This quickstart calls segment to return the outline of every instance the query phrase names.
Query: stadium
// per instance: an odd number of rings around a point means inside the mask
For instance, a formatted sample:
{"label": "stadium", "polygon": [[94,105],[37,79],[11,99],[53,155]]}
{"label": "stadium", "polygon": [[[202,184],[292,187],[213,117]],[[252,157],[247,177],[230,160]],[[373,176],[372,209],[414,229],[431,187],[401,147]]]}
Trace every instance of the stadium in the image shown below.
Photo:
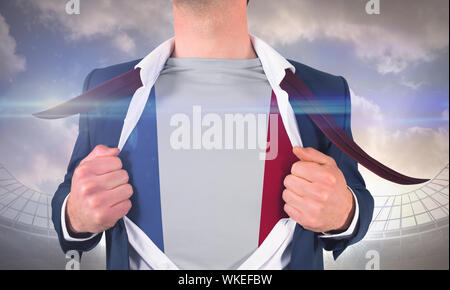
{"label": "stadium", "polygon": [[[374,196],[375,206],[372,224],[364,240],[346,250],[337,261],[333,260],[330,253],[325,253],[325,269],[448,269],[449,260],[449,166],[447,165],[431,180],[414,191],[383,196]],[[11,174],[4,166],[0,165],[0,269],[65,269],[68,258],[61,252],[51,219],[51,194],[39,192],[24,185]],[[96,249],[83,255],[80,269],[105,269],[104,242]],[[377,262],[374,267],[372,262],[375,256]]]}

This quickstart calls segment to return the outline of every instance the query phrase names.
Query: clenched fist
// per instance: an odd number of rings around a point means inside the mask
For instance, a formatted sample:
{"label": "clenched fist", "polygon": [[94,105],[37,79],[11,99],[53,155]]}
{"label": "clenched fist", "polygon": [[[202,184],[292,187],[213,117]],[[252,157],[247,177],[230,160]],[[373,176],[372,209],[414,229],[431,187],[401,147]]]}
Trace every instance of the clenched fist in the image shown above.
{"label": "clenched fist", "polygon": [[336,164],[334,159],[312,148],[308,148],[294,147],[293,152],[301,160],[294,163],[291,170],[291,174],[286,177],[284,181],[285,189],[282,196],[286,203],[284,209],[287,214],[306,229],[316,232],[345,231],[349,226],[354,215],[355,207],[353,195],[348,188],[343,174]]}
{"label": "clenched fist", "polygon": [[70,230],[74,233],[98,233],[113,227],[118,220],[127,214],[131,207],[130,197],[133,193],[132,185],[128,184],[129,177],[126,171],[122,169],[122,163],[118,156],[119,149],[98,145],[87,157],[80,162],[79,166],[75,169],[72,180],[71,191],[67,200],[66,215],[67,224]]}

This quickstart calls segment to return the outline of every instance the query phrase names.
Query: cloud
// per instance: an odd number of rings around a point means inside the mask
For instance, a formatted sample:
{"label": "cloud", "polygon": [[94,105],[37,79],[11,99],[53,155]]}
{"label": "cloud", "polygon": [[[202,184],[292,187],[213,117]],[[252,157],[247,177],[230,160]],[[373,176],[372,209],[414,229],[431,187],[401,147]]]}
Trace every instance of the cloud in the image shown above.
{"label": "cloud", "polygon": [[367,1],[328,0],[290,0],[282,1],[260,0],[252,2],[249,12],[251,30],[273,44],[291,44],[298,41],[312,41],[323,38],[335,39],[351,45],[358,57],[371,63],[381,74],[398,73],[402,71],[412,64],[431,61],[443,50],[448,47],[449,20],[448,11],[450,3],[446,0],[432,0],[428,1],[416,0],[397,1],[381,0],[381,15],[369,15],[365,13],[365,5]]}
{"label": "cloud", "polygon": [[[418,63],[431,61],[441,52],[448,48],[448,0],[421,1],[417,0],[381,0],[381,15],[367,15],[364,11],[366,1],[328,0],[256,0],[250,2],[249,21],[251,32],[277,46],[296,45],[300,42],[327,39],[336,40],[345,44],[362,60],[373,66],[380,74],[399,73]],[[111,44],[111,53],[117,51],[133,56],[146,51],[150,46],[162,41],[172,34],[172,14],[170,0],[151,0],[117,1],[109,0],[81,1],[81,15],[68,15],[65,11],[65,0],[19,0],[24,9],[33,9],[41,23],[52,29],[63,32],[66,41],[103,41]],[[353,101],[353,132],[358,143],[376,158],[397,170],[418,177],[432,177],[448,160],[449,153],[448,136],[448,124],[438,128],[411,127],[405,130],[394,129],[378,104],[354,94]],[[0,143],[1,160],[11,164],[17,164],[17,172],[24,170],[20,177],[30,184],[35,184],[42,188],[48,188],[63,176],[73,144],[76,126],[67,130],[68,124],[48,130],[47,123],[32,122],[5,129],[1,132],[15,132],[14,137]],[[16,67],[10,75],[25,69],[25,60],[15,54],[15,40],[9,35],[9,27],[0,16],[0,60],[15,59]],[[394,193],[394,186],[362,169],[368,183],[375,193]],[[421,83],[404,81],[403,85],[419,89]],[[43,141],[36,143],[34,149],[25,145],[30,139]],[[4,47],[8,47],[10,58],[3,57]],[[2,64],[1,79],[9,67]],[[448,108],[442,115],[443,120],[448,120]],[[32,169],[22,170],[23,164],[30,164]],[[404,187],[397,189],[404,191]]]}
{"label": "cloud", "polygon": [[136,49],[136,45],[135,41],[131,37],[126,34],[122,33],[114,37],[113,42],[114,45],[122,51],[131,55],[131,54],[135,53]]}
{"label": "cloud", "polygon": [[43,128],[38,131],[41,136],[37,137],[48,141],[53,140],[51,144],[52,148],[51,150],[52,154],[49,154],[48,142],[46,142],[30,148],[32,150],[26,150],[22,153],[28,155],[28,159],[27,163],[29,167],[28,170],[19,171],[18,179],[27,184],[35,185],[41,189],[48,189],[50,185],[52,187],[61,182],[67,167],[69,154],[67,152],[72,152],[76,137],[78,134],[78,128],[77,123],[65,120],[59,120],[54,122],[43,122],[39,125]]}
{"label": "cloud", "polygon": [[[352,128],[354,137],[357,143],[376,159],[396,170],[402,173],[416,177],[423,178],[433,177],[441,169],[448,163],[449,155],[449,132],[448,123],[438,128],[412,127],[403,130],[392,128],[389,123],[389,119],[384,116],[380,107],[371,101],[352,92]],[[373,194],[386,194],[400,192],[404,192],[407,187],[403,186],[398,186],[383,180],[366,170],[360,167],[368,184],[371,189]]]}
{"label": "cloud", "polygon": [[0,135],[5,137],[0,144],[0,162],[9,169],[13,173],[15,177],[26,185],[40,191],[50,193],[54,192],[58,184],[62,182],[77,135],[78,131],[78,125],[74,118],[61,120],[46,121],[29,118],[17,118],[6,122],[0,123]]}
{"label": "cloud", "polygon": [[[301,41],[312,41],[323,38],[339,40],[350,45],[359,58],[370,63],[382,74],[401,72],[411,65],[435,59],[437,54],[448,47],[449,18],[448,13],[449,5],[448,0],[407,0],[399,1],[381,0],[381,15],[369,15],[365,13],[366,0],[351,1],[345,0],[287,0],[283,1],[259,0],[250,2],[249,15],[250,31],[276,45],[286,45]],[[71,15],[65,14],[65,4],[58,0],[42,0],[38,1],[22,0],[29,3],[39,10],[40,18],[50,26],[65,30],[69,40],[91,39],[104,37],[109,39],[114,47],[128,54],[133,54],[136,47],[145,46],[147,40],[151,37],[159,42],[170,36],[172,32],[172,14],[170,0],[134,0],[131,6],[129,1],[120,1],[102,0],[81,2],[81,15]]]}
{"label": "cloud", "polygon": [[6,22],[5,18],[0,14],[0,68],[1,66],[0,75],[0,82],[4,82],[9,81],[12,77],[26,69],[26,62],[25,58],[16,54],[16,42],[14,38],[10,35],[10,30],[9,26]]}
{"label": "cloud", "polygon": [[162,41],[171,34],[172,28],[172,14],[170,0],[134,1],[113,1],[109,0],[81,1],[80,10],[80,15],[70,15],[65,12],[65,2],[58,0],[42,0],[38,1],[24,0],[20,1],[38,10],[39,14],[39,19],[50,28],[62,30],[65,34],[67,40],[72,41],[100,39],[105,39],[109,40],[113,47],[126,54],[133,55],[136,51],[136,42],[142,45],[149,42]]}

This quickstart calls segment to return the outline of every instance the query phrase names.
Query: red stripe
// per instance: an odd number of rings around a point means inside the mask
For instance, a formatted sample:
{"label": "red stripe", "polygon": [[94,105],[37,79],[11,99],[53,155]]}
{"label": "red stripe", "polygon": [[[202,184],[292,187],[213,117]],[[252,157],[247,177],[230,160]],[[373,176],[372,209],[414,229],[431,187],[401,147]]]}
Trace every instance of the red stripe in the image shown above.
{"label": "red stripe", "polygon": [[292,146],[283,124],[279,110],[275,94],[272,91],[271,102],[271,114],[277,114],[277,124],[274,124],[269,117],[268,134],[268,138],[267,139],[270,145],[270,134],[272,126],[277,126],[278,130],[278,153],[275,159],[265,161],[265,169],[264,176],[260,226],[259,237],[259,244],[260,246],[267,236],[276,224],[281,218],[286,218],[287,216],[283,209],[284,203],[281,196],[284,189],[283,180],[290,172],[292,164],[298,160],[292,151]]}

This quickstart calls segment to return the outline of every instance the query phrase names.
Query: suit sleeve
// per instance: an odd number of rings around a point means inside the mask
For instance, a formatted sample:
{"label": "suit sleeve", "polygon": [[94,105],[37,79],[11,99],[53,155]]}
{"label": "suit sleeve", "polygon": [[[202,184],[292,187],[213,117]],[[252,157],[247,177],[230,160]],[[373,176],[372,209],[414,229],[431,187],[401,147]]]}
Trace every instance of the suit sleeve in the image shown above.
{"label": "suit sleeve", "polygon": [[[324,152],[336,160],[338,166],[345,176],[347,184],[352,190],[356,197],[359,209],[359,217],[352,235],[346,237],[342,239],[321,239],[325,250],[333,251],[333,256],[335,259],[349,246],[363,239],[368,230],[372,218],[374,207],[374,200],[370,193],[367,189],[363,178],[358,170],[358,166],[356,162],[346,155],[333,144],[328,147],[328,152]],[[347,83],[345,79],[341,78],[343,82],[345,91],[345,109],[344,128],[346,133],[353,139],[351,128],[351,104],[350,91]]]}
{"label": "suit sleeve", "polygon": [[[52,200],[52,219],[62,250],[65,252],[72,250],[76,250],[81,252],[90,250],[98,244],[102,236],[101,234],[98,235],[91,239],[84,241],[68,241],[64,238],[61,220],[61,215],[63,208],[64,201],[70,192],[72,178],[74,171],[83,158],[84,158],[90,153],[91,149],[89,133],[89,115],[86,113],[80,115],[79,120],[79,132],[73,151],[64,180],[59,186]],[[87,77],[84,83],[83,92],[90,88],[90,80],[94,72],[93,70]]]}

